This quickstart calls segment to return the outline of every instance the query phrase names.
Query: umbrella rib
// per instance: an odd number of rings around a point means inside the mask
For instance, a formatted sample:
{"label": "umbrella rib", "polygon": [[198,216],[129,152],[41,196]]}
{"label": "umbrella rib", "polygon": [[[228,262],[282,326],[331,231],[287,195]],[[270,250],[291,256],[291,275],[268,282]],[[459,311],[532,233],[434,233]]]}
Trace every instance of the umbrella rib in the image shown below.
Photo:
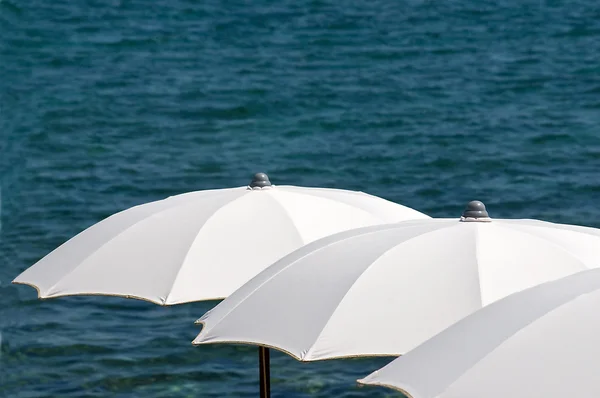
{"label": "umbrella rib", "polygon": [[293,193],[298,193],[321,198],[325,197],[318,195],[313,192],[330,191],[342,192],[350,195],[359,197],[366,196],[364,195],[374,198],[379,199],[404,208],[408,210],[412,210],[430,218],[429,216],[411,207],[403,205],[381,196],[377,196],[367,192],[360,190],[347,190],[339,188],[310,187],[303,187],[302,191],[295,192],[296,186],[283,185],[279,185],[279,187],[284,188],[292,188]]}
{"label": "umbrella rib", "polygon": [[[186,264],[190,252],[194,244],[195,239],[189,246],[186,252],[182,262],[182,266],[178,270],[174,278],[170,288],[164,300],[165,304],[167,305],[170,296],[180,274],[183,268],[184,264]],[[198,229],[196,233],[196,237],[205,225],[219,213],[225,208],[225,206],[229,205],[245,197],[247,195],[241,194],[241,195],[230,200],[222,204],[216,211],[212,213]]]}
{"label": "umbrella rib", "polygon": [[[348,289],[341,299],[340,299],[336,308],[339,307],[344,300],[362,276],[371,269],[377,262],[380,259],[388,253],[396,248],[401,245],[419,238],[427,234],[432,232],[432,230],[426,230],[399,243],[386,250],[379,255],[356,279]],[[336,311],[333,311],[321,330],[321,331],[310,348],[303,357],[304,358],[308,357],[310,353],[323,333]],[[450,228],[456,226],[453,224],[445,226],[438,229],[434,229],[433,231],[438,231],[445,228]],[[384,354],[385,356],[389,356],[402,355],[400,352],[395,354]],[[369,353],[369,355],[359,355],[362,356],[376,356]]]}
{"label": "umbrella rib", "polygon": [[[360,207],[354,204],[344,202],[344,201],[334,199],[323,196],[315,195],[310,193],[306,193],[298,192],[297,195],[304,195],[317,198],[324,201],[328,202],[337,203],[343,203],[343,205],[347,206],[369,217],[374,218],[381,220],[381,217],[371,213],[363,208]],[[420,213],[420,212],[398,204],[400,206],[404,208],[408,211],[413,211],[416,213]],[[389,221],[392,222],[394,221]]]}
{"label": "umbrella rib", "polygon": [[483,306],[483,295],[481,279],[480,261],[479,260],[480,256],[479,255],[479,244],[480,238],[479,229],[475,228],[476,232],[475,233],[475,261],[477,273],[477,279],[479,282],[479,288],[480,306]]}
{"label": "umbrella rib", "polygon": [[371,195],[362,191],[352,190],[347,190],[338,188],[324,187],[300,187],[292,185],[278,185],[279,188],[285,188],[295,192],[296,191],[304,193],[310,195],[315,196],[319,196],[312,194],[312,191],[336,191],[359,196],[363,194]]}
{"label": "umbrella rib", "polygon": [[[385,201],[391,204],[396,205],[406,210],[406,211],[410,211],[423,216],[426,218],[430,218],[429,216],[415,209],[389,200],[382,197],[375,196],[365,192],[361,191],[345,191],[351,193],[354,196],[361,197],[365,195]],[[310,190],[319,191],[324,188],[313,187],[308,191],[289,191],[299,195],[304,195],[332,201],[336,203],[336,200],[325,196],[318,195]],[[358,209],[366,213],[371,214],[363,209],[355,205],[341,201],[341,202],[356,209]],[[345,190],[340,189],[330,188],[325,188],[329,190],[343,191]]]}
{"label": "umbrella rib", "polygon": [[295,226],[294,219],[291,215],[290,213],[284,205],[279,202],[273,195],[268,195],[271,200],[276,203],[276,205],[280,208],[290,221],[292,225],[293,225],[301,244],[301,246],[305,244],[307,244],[306,243],[299,231]]}
{"label": "umbrella rib", "polygon": [[[375,216],[362,208],[358,206],[324,196],[315,195],[313,194],[300,191],[296,192],[294,191],[290,191],[286,193],[292,193],[295,195],[303,196],[303,195],[311,197],[316,198],[325,202],[329,202],[334,204],[341,203],[345,206],[347,206],[358,212],[362,213],[370,217],[375,218]],[[294,220],[285,206],[278,201],[274,196],[272,198],[288,217],[294,225]],[[305,241],[300,233],[296,227],[296,231],[303,245],[313,242],[305,242]],[[320,188],[311,188],[317,190]],[[340,232],[346,232],[344,231],[337,231]]]}

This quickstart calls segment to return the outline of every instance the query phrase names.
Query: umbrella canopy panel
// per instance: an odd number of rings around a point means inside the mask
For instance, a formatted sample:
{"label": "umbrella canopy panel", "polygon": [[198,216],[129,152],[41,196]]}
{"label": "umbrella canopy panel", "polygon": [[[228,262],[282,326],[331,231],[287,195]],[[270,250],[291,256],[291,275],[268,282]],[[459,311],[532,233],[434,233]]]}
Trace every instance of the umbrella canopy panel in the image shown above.
{"label": "umbrella canopy panel", "polygon": [[365,193],[345,190],[271,185],[266,175],[259,173],[248,187],[243,187],[192,192],[137,206],[115,214],[85,230],[62,245],[18,276],[13,282],[33,285],[41,298],[86,294],[114,295],[142,299],[165,305],[224,298],[269,265],[301,246],[330,234],[358,227],[397,221],[429,217],[415,210]]}
{"label": "umbrella canopy panel", "polygon": [[517,291],[587,269],[600,266],[600,229],[556,224],[533,220],[501,220],[468,222],[466,218],[461,221],[454,219],[427,219],[355,229],[324,238],[299,249],[265,270],[203,316],[198,322],[205,326],[193,343],[247,343],[276,348],[304,361],[356,356],[395,355],[403,354],[455,322],[482,307]]}
{"label": "umbrella canopy panel", "polygon": [[599,397],[600,391],[597,363],[600,356],[600,270],[594,269],[543,284],[510,296],[480,310],[450,327],[405,355],[393,361],[388,365],[358,382],[365,384],[386,386],[403,391],[412,398],[501,398],[505,397],[526,398]]}

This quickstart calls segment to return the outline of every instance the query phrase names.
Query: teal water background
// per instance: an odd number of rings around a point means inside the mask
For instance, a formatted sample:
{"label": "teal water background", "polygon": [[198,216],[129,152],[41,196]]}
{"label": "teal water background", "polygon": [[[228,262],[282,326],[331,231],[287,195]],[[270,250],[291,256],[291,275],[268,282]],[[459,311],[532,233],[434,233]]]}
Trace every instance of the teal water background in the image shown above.
{"label": "teal water background", "polygon": [[[484,200],[492,217],[535,218],[600,227],[600,4],[596,1],[507,0],[441,1],[401,0],[298,1],[84,0],[80,1],[0,0],[0,396],[13,398],[60,397],[253,397],[257,395],[257,361],[255,348],[226,346],[193,348],[190,343],[199,329],[192,323],[212,305],[204,302],[166,308],[119,298],[81,297],[39,301],[33,288],[9,284],[15,276],[70,237],[112,213],[134,205],[191,190],[245,185],[256,171],[267,171],[274,183],[363,190],[418,209],[433,216],[458,217],[469,199]],[[360,397],[397,395],[385,389],[356,387],[355,380],[388,362],[387,358],[302,364],[282,354],[273,354],[273,397]]]}

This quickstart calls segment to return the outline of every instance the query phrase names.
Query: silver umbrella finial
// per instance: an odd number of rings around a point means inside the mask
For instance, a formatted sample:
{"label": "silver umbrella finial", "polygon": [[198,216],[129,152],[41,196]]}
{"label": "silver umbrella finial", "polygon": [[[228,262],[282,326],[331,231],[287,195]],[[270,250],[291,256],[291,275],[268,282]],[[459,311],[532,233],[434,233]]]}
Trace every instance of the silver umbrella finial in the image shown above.
{"label": "silver umbrella finial", "polygon": [[254,188],[261,188],[265,187],[270,186],[272,185],[267,174],[260,172],[262,173],[257,173],[254,175],[249,187]]}
{"label": "silver umbrella finial", "polygon": [[480,201],[475,200],[468,203],[462,215],[461,220],[466,221],[464,220],[475,221],[489,221],[491,220],[484,204]]}

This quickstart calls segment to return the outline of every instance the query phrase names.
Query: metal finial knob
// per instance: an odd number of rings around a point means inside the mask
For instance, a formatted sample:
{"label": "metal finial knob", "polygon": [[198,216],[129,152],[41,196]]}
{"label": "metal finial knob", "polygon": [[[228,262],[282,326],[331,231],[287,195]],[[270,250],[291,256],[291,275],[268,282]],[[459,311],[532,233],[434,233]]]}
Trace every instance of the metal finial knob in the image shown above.
{"label": "metal finial knob", "polygon": [[270,186],[272,185],[267,174],[263,173],[256,173],[253,177],[252,182],[248,185],[252,188],[258,187],[259,188]]}
{"label": "metal finial knob", "polygon": [[463,218],[476,218],[474,219],[483,218],[489,218],[489,216],[485,206],[481,201],[470,201],[467,205],[462,215]]}

